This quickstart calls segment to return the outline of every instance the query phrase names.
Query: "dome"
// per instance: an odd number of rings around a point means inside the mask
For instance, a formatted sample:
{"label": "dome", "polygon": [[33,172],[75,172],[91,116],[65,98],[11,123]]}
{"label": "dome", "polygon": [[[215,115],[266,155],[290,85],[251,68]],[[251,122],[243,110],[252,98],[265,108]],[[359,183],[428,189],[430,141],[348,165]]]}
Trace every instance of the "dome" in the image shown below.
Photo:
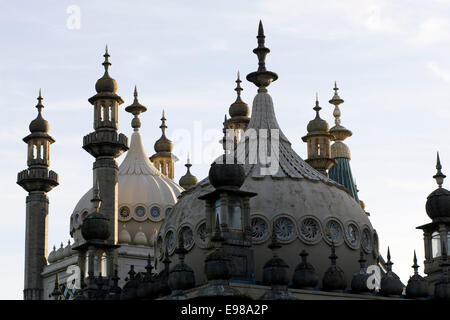
{"label": "dome", "polygon": [[57,247],[53,246],[53,250],[50,253],[48,257],[48,262],[51,263],[55,262],[56,260],[56,248]]}
{"label": "dome", "polygon": [[[147,239],[150,239],[155,233],[162,221],[176,203],[179,195],[183,190],[180,186],[159,172],[150,161],[145,151],[140,133],[134,132],[131,138],[130,147],[124,159],[119,167],[118,184],[118,201],[119,215],[118,219],[119,223],[118,230],[122,230],[122,225],[127,223],[127,230],[132,240],[138,231],[140,225]],[[70,231],[73,238],[77,242],[82,239],[80,228],[85,214],[91,210],[92,189],[90,189],[78,202],[71,216]]]}
{"label": "dome", "polygon": [[60,248],[56,251],[55,256],[55,261],[56,261],[60,260],[64,258],[63,251],[64,251],[63,244],[62,242]]}
{"label": "dome", "polygon": [[172,152],[173,148],[173,145],[171,141],[163,134],[160,139],[157,140],[154,145],[154,150],[157,152]]}
{"label": "dome", "polygon": [[198,179],[193,175],[192,175],[190,171],[190,167],[192,166],[189,162],[189,158],[187,162],[185,165],[187,167],[187,171],[185,175],[181,177],[179,181],[179,185],[184,189],[186,190],[190,188],[198,183]]}
{"label": "dome", "polygon": [[324,120],[320,118],[319,111],[322,109],[320,108],[318,99],[316,97],[315,107],[313,108],[316,112],[316,117],[308,123],[307,128],[307,130],[309,134],[318,133],[324,133],[328,134],[329,130],[329,126],[327,122]]}
{"label": "dome", "polygon": [[333,158],[342,158],[351,159],[351,155],[350,150],[346,144],[341,141],[335,141],[331,146],[331,154]]}
{"label": "dome", "polygon": [[96,211],[95,211],[90,214],[87,217],[83,222],[82,229],[81,228],[83,238],[87,240],[98,240],[102,241],[107,239],[110,235],[110,231],[108,223],[109,219],[102,214]]}
{"label": "dome", "polygon": [[440,187],[431,193],[427,198],[426,207],[426,211],[429,217],[434,220],[437,218],[443,218],[445,217],[450,218],[450,193],[447,189]]}
{"label": "dome", "polygon": [[[272,225],[275,224],[279,240],[283,245],[277,254],[289,265],[288,278],[292,279],[297,260],[299,246],[308,246],[309,262],[315,267],[320,280],[330,264],[328,258],[332,239],[340,256],[339,265],[346,275],[346,283],[350,285],[352,276],[356,270],[355,262],[359,257],[360,247],[367,253],[368,264],[376,264],[375,232],[368,217],[359,204],[344,187],[321,174],[310,166],[292,149],[291,144],[279,127],[274,112],[272,99],[268,93],[260,91],[253,100],[252,115],[248,128],[259,129],[279,129],[279,168],[267,174],[263,174],[261,163],[244,165],[244,172],[241,190],[254,192],[258,195],[250,199],[250,217],[252,229],[255,272],[256,281],[262,281],[263,267],[270,253],[266,246],[270,240]],[[161,226],[158,236],[156,255],[160,260],[167,245],[170,256],[172,254],[177,235],[182,228],[189,228],[192,234],[190,250],[186,257],[194,271],[198,282],[206,281],[203,271],[203,258],[206,250],[205,203],[197,198],[214,190],[213,183],[206,178],[180,195],[179,200]]]}
{"label": "dome", "polygon": [[72,247],[70,243],[70,241],[69,239],[67,246],[64,248],[63,253],[64,258],[70,257],[72,254]]}
{"label": "dome", "polygon": [[142,232],[142,228],[140,227],[139,226],[139,230],[135,235],[134,240],[134,244],[144,246],[148,244],[147,238],[144,232]]}
{"label": "dome", "polygon": [[235,163],[230,164],[226,163],[217,164],[217,161],[211,165],[209,172],[209,180],[212,185],[216,188],[223,187],[240,188],[245,178],[245,172],[243,166],[239,164]]}
{"label": "dome", "polygon": [[49,124],[42,116],[40,111],[36,119],[32,120],[29,126],[29,129],[31,133],[41,132],[42,133],[48,133],[49,131]]}
{"label": "dome", "polygon": [[131,237],[130,233],[126,230],[126,226],[124,223],[123,228],[120,232],[118,238],[118,242],[121,243],[126,244],[130,244],[131,242]]}
{"label": "dome", "polygon": [[95,88],[97,92],[97,93],[101,93],[105,92],[112,93],[116,93],[118,88],[118,86],[116,80],[110,77],[108,73],[105,73],[105,75],[96,81]]}

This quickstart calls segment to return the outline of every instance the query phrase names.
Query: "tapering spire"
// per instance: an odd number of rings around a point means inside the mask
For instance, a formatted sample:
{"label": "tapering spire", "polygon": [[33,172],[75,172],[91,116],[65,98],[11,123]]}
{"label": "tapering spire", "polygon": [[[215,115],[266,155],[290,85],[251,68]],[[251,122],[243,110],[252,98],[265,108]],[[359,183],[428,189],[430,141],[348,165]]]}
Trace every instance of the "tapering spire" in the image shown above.
{"label": "tapering spire", "polygon": [[162,123],[160,127],[162,131],[162,134],[165,135],[165,130],[167,127],[165,123],[165,122],[167,119],[165,117],[165,110],[163,110],[162,113],[162,117],[161,119]]}
{"label": "tapering spire", "polygon": [[242,101],[241,98],[241,91],[243,90],[240,85],[240,84],[242,81],[240,79],[240,73],[238,70],[237,75],[237,80],[235,81],[237,85],[236,84],[236,88],[233,90],[235,90],[237,94],[237,97],[236,102],[240,102]]}
{"label": "tapering spire", "polygon": [[316,93],[316,96],[315,105],[313,109],[314,110],[316,111],[316,118],[320,118],[319,111],[322,109],[319,104],[318,97],[318,93]]}
{"label": "tapering spire", "polygon": [[39,94],[37,100],[38,100],[38,104],[36,106],[40,115],[42,108],[44,108],[43,104],[42,103],[43,98],[42,96],[42,92],[40,88],[39,90]]}
{"label": "tapering spire", "polygon": [[134,100],[132,105],[126,107],[125,110],[126,111],[134,115],[134,117],[132,120],[131,125],[135,132],[139,131],[139,129],[141,126],[141,122],[139,118],[140,114],[147,111],[147,107],[146,107],[139,103],[138,98],[138,93],[136,85],[134,88]]}
{"label": "tapering spire", "polygon": [[258,47],[252,51],[257,55],[258,59],[258,70],[247,75],[247,80],[254,83],[259,89],[258,92],[267,92],[266,87],[270,85],[270,83],[278,79],[278,75],[277,74],[266,69],[265,61],[266,55],[270,52],[269,48],[265,47],[265,38],[263,26],[262,21],[260,20],[258,29],[258,33],[257,37]]}
{"label": "tapering spire", "polygon": [[108,70],[111,65],[110,61],[109,63],[109,58],[110,56],[108,51],[108,47],[106,44],[105,50],[105,54],[103,56],[105,57],[105,61],[102,63],[105,69],[105,76],[108,75]]}
{"label": "tapering spire", "polygon": [[439,152],[437,152],[437,159],[436,166],[437,172],[433,177],[436,181],[438,185],[439,188],[441,188],[444,180],[446,177],[441,171],[442,167],[440,161]]}
{"label": "tapering spire", "polygon": [[416,275],[418,274],[418,270],[419,266],[417,263],[416,250],[414,250],[413,266],[412,267],[414,270],[414,274]]}
{"label": "tapering spire", "polygon": [[388,271],[391,271],[392,269],[393,261],[392,263],[391,258],[390,249],[388,245],[387,257],[387,261],[386,263]]}

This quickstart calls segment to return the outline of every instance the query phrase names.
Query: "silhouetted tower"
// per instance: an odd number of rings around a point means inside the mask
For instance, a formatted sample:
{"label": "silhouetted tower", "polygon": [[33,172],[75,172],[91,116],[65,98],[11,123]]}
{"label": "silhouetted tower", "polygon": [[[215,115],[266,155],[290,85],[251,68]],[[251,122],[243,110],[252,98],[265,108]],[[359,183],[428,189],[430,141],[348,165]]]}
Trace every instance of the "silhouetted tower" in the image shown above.
{"label": "silhouetted tower", "polygon": [[94,117],[93,126],[95,131],[87,135],[83,139],[83,148],[92,155],[95,159],[93,166],[93,184],[98,183],[102,202],[100,213],[104,215],[108,220],[110,230],[110,234],[108,240],[109,244],[116,244],[118,236],[118,165],[115,159],[128,149],[128,140],[126,136],[118,133],[118,106],[124,102],[121,97],[117,94],[117,84],[115,80],[109,76],[108,70],[110,66],[108,48],[106,48],[103,65],[105,69],[105,73],[96,83],[95,87],[97,94],[87,100],[94,106]]}
{"label": "silhouetted tower", "polygon": [[58,185],[58,175],[53,171],[49,170],[50,160],[50,145],[56,141],[48,134],[49,128],[49,124],[42,116],[42,96],[40,90],[36,107],[38,110],[38,116],[29,125],[30,134],[22,140],[28,145],[28,157],[27,161],[28,169],[22,171],[18,173],[17,183],[29,193],[26,199],[26,224],[25,247],[25,255],[24,300],[38,300],[43,299],[43,285],[41,275],[44,266],[47,265],[47,241],[49,200],[46,194]]}

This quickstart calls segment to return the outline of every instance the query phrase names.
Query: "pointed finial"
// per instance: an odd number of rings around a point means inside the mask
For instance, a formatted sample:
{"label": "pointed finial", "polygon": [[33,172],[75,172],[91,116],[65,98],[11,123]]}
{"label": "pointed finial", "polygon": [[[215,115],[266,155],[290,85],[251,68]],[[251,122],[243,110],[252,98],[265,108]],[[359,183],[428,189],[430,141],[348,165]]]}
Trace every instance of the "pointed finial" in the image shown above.
{"label": "pointed finial", "polygon": [[104,55],[105,61],[102,63],[105,69],[105,75],[109,74],[108,73],[108,69],[110,65],[111,67],[111,63],[109,62],[109,58],[110,56],[108,52],[108,46],[106,45],[105,49],[105,53]]}
{"label": "pointed finial", "polygon": [[146,107],[139,103],[138,98],[138,94],[137,87],[135,84],[133,96],[134,94],[134,101],[131,105],[126,107],[125,110],[126,111],[134,115],[134,117],[132,120],[131,125],[133,129],[137,132],[141,126],[141,122],[139,118],[139,115],[147,110],[147,107]]}
{"label": "pointed finial", "polygon": [[187,252],[185,245],[184,234],[183,230],[184,229],[180,230],[178,240],[178,246],[175,251],[175,253],[179,255],[180,264],[184,262],[184,258]]}
{"label": "pointed finial", "polygon": [[134,270],[134,265],[130,265],[130,269],[128,273],[129,277],[130,275],[130,280],[134,280],[135,278],[136,272]]}
{"label": "pointed finial", "polygon": [[259,22],[257,39],[258,47],[252,51],[257,55],[258,59],[258,70],[247,75],[247,80],[254,83],[259,89],[258,92],[267,92],[266,87],[270,85],[270,83],[278,79],[278,75],[277,74],[266,69],[265,61],[266,55],[270,52],[269,48],[265,47],[265,38],[263,26],[261,19]]}
{"label": "pointed finial", "polygon": [[441,188],[444,180],[446,177],[441,171],[442,167],[440,161],[439,152],[437,152],[437,161],[436,166],[437,172],[433,177],[436,181],[437,183],[439,188]]}
{"label": "pointed finial", "polygon": [[163,135],[165,135],[165,130],[167,127],[165,123],[165,122],[167,119],[165,117],[165,111],[163,108],[162,114],[162,118],[160,119],[162,122],[161,126],[160,127],[162,131]]}
{"label": "pointed finial", "polygon": [[329,257],[330,261],[331,259],[332,265],[336,265],[336,261],[338,257],[337,256],[335,252],[335,245],[333,239],[331,242],[331,255]]}
{"label": "pointed finial", "polygon": [[241,91],[243,90],[240,85],[240,84],[242,81],[240,79],[240,74],[238,70],[237,75],[237,80],[235,81],[237,85],[235,89],[234,89],[237,93],[237,97],[236,102],[240,102],[241,100]]}
{"label": "pointed finial", "polygon": [[393,263],[391,260],[391,258],[390,249],[388,245],[387,257],[387,261],[386,263],[388,271],[391,271]]}
{"label": "pointed finial", "polygon": [[319,114],[320,109],[321,111],[321,107],[319,106],[318,95],[316,92],[316,96],[315,105],[313,109],[314,110],[316,111],[316,117],[320,117]]}
{"label": "pointed finial", "polygon": [[364,257],[364,252],[361,247],[360,254],[360,259],[358,261],[360,264],[360,268],[363,269],[365,268],[366,259]]}
{"label": "pointed finial", "polygon": [[138,100],[137,101],[138,96],[137,87],[135,84],[134,91],[134,101],[137,102]]}
{"label": "pointed finial", "polygon": [[91,200],[92,205],[93,203],[93,208],[94,208],[96,212],[98,212],[102,201],[100,197],[99,185],[98,180],[94,186],[93,191],[93,197]]}
{"label": "pointed finial", "polygon": [[147,259],[147,264],[145,268],[147,272],[147,275],[151,275],[152,273],[153,267],[151,263],[151,256],[152,255],[148,254]]}
{"label": "pointed finial", "polygon": [[307,261],[307,256],[310,255],[306,252],[307,251],[303,249],[300,254],[301,258],[302,264],[306,265]]}
{"label": "pointed finial", "polygon": [[280,248],[281,248],[281,246],[279,242],[278,243],[278,238],[276,232],[276,226],[277,225],[273,224],[272,229],[271,242],[268,246],[268,248],[272,250],[274,257],[276,254],[276,250]]}
{"label": "pointed finial", "polygon": [[417,263],[416,250],[414,250],[413,264],[412,268],[414,269],[414,274],[416,275],[418,274],[418,270],[419,266]]}
{"label": "pointed finial", "polygon": [[38,102],[38,103],[36,106],[40,115],[42,108],[44,108],[44,107],[42,103],[43,98],[42,96],[42,92],[40,88],[39,90],[39,94],[37,98]]}

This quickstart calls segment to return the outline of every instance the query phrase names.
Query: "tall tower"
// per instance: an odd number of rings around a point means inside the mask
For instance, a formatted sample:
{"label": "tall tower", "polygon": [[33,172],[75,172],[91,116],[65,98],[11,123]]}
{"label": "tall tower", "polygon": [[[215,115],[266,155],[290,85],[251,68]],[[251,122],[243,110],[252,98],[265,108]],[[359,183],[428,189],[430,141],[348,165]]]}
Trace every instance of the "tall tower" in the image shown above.
{"label": "tall tower", "polygon": [[110,234],[107,240],[109,244],[116,244],[118,236],[118,165],[115,159],[128,149],[128,140],[126,136],[118,133],[118,106],[124,102],[120,96],[116,94],[117,88],[117,84],[115,80],[109,76],[108,70],[110,66],[108,48],[106,48],[103,65],[105,69],[105,73],[96,83],[95,87],[97,94],[87,100],[94,106],[94,117],[93,126],[95,131],[90,133],[83,138],[83,148],[92,155],[95,159],[93,166],[93,185],[98,185],[100,192],[99,196],[102,200],[102,205],[100,211],[108,220],[110,230]]}
{"label": "tall tower", "polygon": [[308,132],[306,136],[302,137],[302,140],[307,143],[307,149],[308,157],[305,161],[315,169],[324,175],[328,176],[327,170],[334,164],[336,164],[336,159],[331,159],[330,140],[334,137],[329,132],[329,126],[327,122],[320,118],[319,111],[321,110],[318,99],[316,94],[315,107],[312,109],[316,111],[316,117],[308,123],[307,130]]}
{"label": "tall tower", "polygon": [[351,155],[348,146],[343,141],[352,135],[351,131],[341,125],[341,112],[339,107],[344,101],[338,94],[338,89],[335,81],[333,98],[328,102],[334,106],[333,116],[335,117],[335,126],[332,127],[329,132],[334,136],[334,142],[331,147],[331,158],[335,159],[338,162],[329,169],[329,177],[333,180],[339,183],[348,189],[353,198],[359,203],[359,201],[356,186],[352,174],[350,164]]}
{"label": "tall tower", "polygon": [[429,223],[416,228],[423,230],[425,254],[424,271],[427,275],[426,279],[431,286],[433,288],[443,274],[442,262],[448,258],[443,256],[448,253],[442,250],[450,244],[450,191],[443,187],[443,182],[446,177],[441,171],[442,167],[440,161],[438,152],[436,165],[437,173],[433,176],[439,187],[431,193],[427,198],[426,205],[426,209],[427,215],[433,220]]}
{"label": "tall tower", "polygon": [[230,119],[228,119],[228,129],[234,129],[237,140],[237,142],[240,140],[241,132],[245,132],[247,128],[250,118],[249,119],[250,110],[248,104],[241,100],[241,91],[243,90],[240,85],[241,81],[240,78],[240,74],[238,71],[236,83],[237,85],[235,89],[237,96],[236,101],[230,105],[229,111]]}
{"label": "tall tower", "polygon": [[49,128],[49,124],[42,116],[42,96],[40,90],[36,107],[38,110],[38,115],[29,125],[30,134],[22,140],[28,145],[28,155],[27,162],[28,168],[18,173],[17,183],[29,193],[26,199],[26,224],[25,247],[25,258],[24,295],[24,300],[39,300],[43,299],[43,287],[41,275],[43,268],[47,263],[47,246],[48,216],[49,200],[46,194],[58,185],[58,175],[53,171],[49,171],[50,159],[50,145],[56,141],[48,134]]}
{"label": "tall tower", "polygon": [[167,138],[165,134],[165,130],[167,129],[165,122],[167,120],[165,117],[165,112],[163,111],[161,119],[162,123],[160,127],[162,132],[162,136],[155,142],[154,147],[156,153],[149,158],[157,169],[163,174],[172,180],[174,180],[174,163],[179,159],[172,153],[173,147],[172,141]]}

